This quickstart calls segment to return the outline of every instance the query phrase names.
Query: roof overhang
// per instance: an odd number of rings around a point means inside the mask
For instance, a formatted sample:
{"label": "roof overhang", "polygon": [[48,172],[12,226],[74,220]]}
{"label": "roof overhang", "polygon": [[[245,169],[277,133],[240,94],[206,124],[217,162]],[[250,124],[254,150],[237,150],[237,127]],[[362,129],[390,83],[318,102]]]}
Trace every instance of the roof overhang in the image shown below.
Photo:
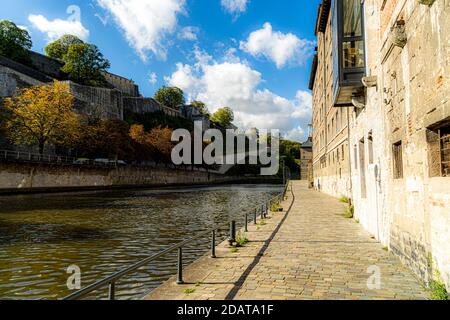
{"label": "roof overhang", "polygon": [[319,6],[318,15],[316,22],[316,29],[315,31],[316,35],[320,32],[322,33],[326,31],[327,24],[331,6],[331,0],[323,0],[321,5]]}
{"label": "roof overhang", "polygon": [[318,54],[316,53],[313,58],[312,67],[310,76],[309,87],[310,90],[313,90],[315,81],[316,73],[317,73],[318,61]]}

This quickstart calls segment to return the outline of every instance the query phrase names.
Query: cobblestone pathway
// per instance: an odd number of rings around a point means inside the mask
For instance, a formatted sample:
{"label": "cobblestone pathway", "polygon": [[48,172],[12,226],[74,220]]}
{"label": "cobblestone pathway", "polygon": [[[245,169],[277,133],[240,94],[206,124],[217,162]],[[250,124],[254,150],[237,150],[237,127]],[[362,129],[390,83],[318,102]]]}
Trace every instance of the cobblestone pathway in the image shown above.
{"label": "cobblestone pathway", "polygon": [[[266,225],[250,226],[247,236],[251,242],[235,253],[231,252],[227,244],[223,243],[217,249],[217,260],[205,256],[186,268],[184,274],[186,285],[176,285],[174,277],[148,295],[145,299],[194,300],[275,299],[428,299],[428,294],[410,272],[400,264],[399,260],[390,254],[353,220],[343,218],[344,206],[332,197],[307,189],[306,183],[293,181],[294,200],[291,194],[282,206],[286,209],[293,205],[289,213],[272,213]],[[367,285],[369,277],[379,269],[381,276],[381,289],[369,289]]]}

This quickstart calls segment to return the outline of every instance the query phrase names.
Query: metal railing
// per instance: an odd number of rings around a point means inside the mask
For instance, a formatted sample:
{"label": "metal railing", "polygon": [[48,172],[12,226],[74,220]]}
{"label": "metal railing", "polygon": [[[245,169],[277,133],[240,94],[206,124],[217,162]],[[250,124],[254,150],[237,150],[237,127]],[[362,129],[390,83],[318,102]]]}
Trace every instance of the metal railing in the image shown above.
{"label": "metal railing", "polygon": [[[229,226],[230,233],[228,241],[232,246],[236,241],[236,220],[231,220],[218,225],[213,228],[200,232],[195,236],[170,247],[158,253],[148,257],[130,266],[107,277],[65,297],[61,300],[78,300],[99,289],[108,286],[109,290],[108,296],[109,300],[115,300],[116,294],[116,284],[121,278],[135,272],[140,268],[161,257],[176,250],[178,251],[177,272],[176,284],[183,284],[183,248],[194,241],[211,234],[211,258],[216,258],[216,244],[217,232],[221,230],[225,225]],[[283,192],[259,205],[254,207],[245,213],[245,218],[244,231],[248,232],[248,225],[253,222],[256,226],[258,217],[259,216],[261,220],[266,218],[271,207],[274,203],[278,204],[285,199],[290,181],[285,184]],[[250,216],[252,219],[248,220]]]}
{"label": "metal railing", "polygon": [[96,159],[78,158],[66,156],[43,154],[39,154],[20,151],[6,150],[0,150],[0,161],[5,161],[26,163],[45,164],[80,166],[91,167],[114,168],[114,167],[127,166],[150,168],[168,168],[186,171],[195,171],[215,173],[218,171],[205,168],[193,166],[177,166],[173,164],[165,163],[158,163],[151,161],[135,162],[110,160],[106,161],[102,159]]}

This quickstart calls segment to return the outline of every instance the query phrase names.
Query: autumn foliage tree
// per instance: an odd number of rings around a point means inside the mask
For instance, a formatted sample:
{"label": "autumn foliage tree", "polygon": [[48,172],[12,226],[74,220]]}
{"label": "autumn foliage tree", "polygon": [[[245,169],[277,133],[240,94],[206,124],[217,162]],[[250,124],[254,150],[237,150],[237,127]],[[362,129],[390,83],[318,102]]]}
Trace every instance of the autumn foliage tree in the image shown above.
{"label": "autumn foliage tree", "polygon": [[83,154],[90,157],[103,157],[117,159],[129,159],[134,152],[131,139],[129,135],[130,126],[126,122],[119,120],[110,120],[99,120],[94,123],[86,124],[81,127],[81,132],[79,138],[74,146],[79,151]]}
{"label": "autumn foliage tree", "polygon": [[173,146],[171,139],[173,131],[169,128],[157,127],[152,129],[148,132],[146,132],[143,125],[132,125],[130,129],[130,137],[136,142],[144,147],[147,151],[152,153],[152,158],[157,162],[166,161],[164,162],[169,162],[171,158],[171,154]]}
{"label": "autumn foliage tree", "polygon": [[34,86],[20,90],[16,96],[5,99],[2,109],[2,115],[4,119],[2,125],[6,133],[15,144],[38,145],[40,154],[43,154],[45,145],[50,144],[58,144],[62,145],[69,144],[78,137],[79,120],[78,116],[74,111],[74,98],[67,85],[61,82],[56,81],[50,85]]}

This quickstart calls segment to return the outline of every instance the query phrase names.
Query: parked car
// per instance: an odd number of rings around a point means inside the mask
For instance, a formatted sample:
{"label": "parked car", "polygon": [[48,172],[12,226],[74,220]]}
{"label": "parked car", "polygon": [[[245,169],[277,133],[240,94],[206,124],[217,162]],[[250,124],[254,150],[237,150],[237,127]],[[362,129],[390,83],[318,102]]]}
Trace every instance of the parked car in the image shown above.
{"label": "parked car", "polygon": [[90,163],[90,159],[86,158],[78,158],[72,162],[74,163],[72,164],[83,165],[88,164]]}
{"label": "parked car", "polygon": [[95,159],[94,162],[96,164],[104,165],[108,165],[112,162],[108,159],[98,158],[99,159]]}

